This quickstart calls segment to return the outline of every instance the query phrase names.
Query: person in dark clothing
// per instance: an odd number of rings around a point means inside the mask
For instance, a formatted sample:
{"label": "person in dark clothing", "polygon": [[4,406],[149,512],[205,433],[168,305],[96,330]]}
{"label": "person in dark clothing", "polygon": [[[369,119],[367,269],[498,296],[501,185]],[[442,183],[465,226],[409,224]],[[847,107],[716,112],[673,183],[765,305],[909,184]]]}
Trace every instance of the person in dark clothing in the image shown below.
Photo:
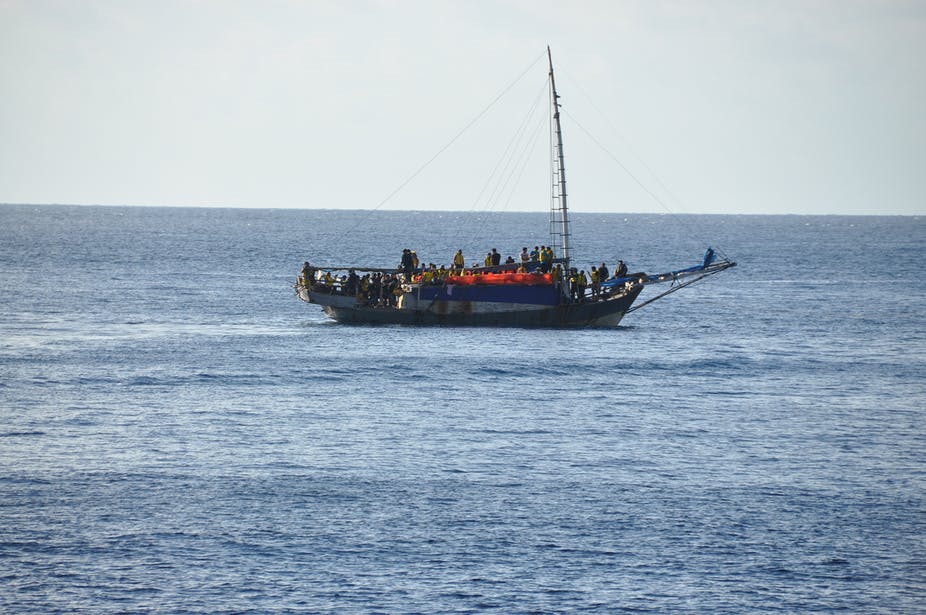
{"label": "person in dark clothing", "polygon": [[626,265],[621,259],[618,262],[617,270],[615,273],[615,277],[618,278],[624,277],[627,273],[628,270]]}
{"label": "person in dark clothing", "polygon": [[491,255],[491,260],[492,266],[499,266],[501,262],[501,255],[496,248],[492,248]]}
{"label": "person in dark clothing", "polygon": [[399,279],[395,276],[390,276],[388,281],[383,288],[383,295],[384,305],[388,307],[395,307],[397,301],[397,297],[395,293],[396,288],[399,286]]}
{"label": "person in dark clothing", "polygon": [[356,296],[358,288],[359,278],[353,269],[349,270],[347,279],[345,285],[345,294],[351,296]]}
{"label": "person in dark clothing", "polygon": [[376,306],[381,298],[382,290],[382,274],[377,272],[373,274],[370,282],[369,291],[369,301],[370,305]]}
{"label": "person in dark clothing", "polygon": [[414,262],[414,258],[410,249],[406,248],[403,251],[400,267],[405,275],[406,282],[411,282],[411,277],[415,269]]}
{"label": "person in dark clothing", "polygon": [[303,279],[303,283],[306,287],[310,287],[314,283],[315,279],[315,273],[316,271],[314,267],[312,267],[308,261],[305,261],[301,271]]}

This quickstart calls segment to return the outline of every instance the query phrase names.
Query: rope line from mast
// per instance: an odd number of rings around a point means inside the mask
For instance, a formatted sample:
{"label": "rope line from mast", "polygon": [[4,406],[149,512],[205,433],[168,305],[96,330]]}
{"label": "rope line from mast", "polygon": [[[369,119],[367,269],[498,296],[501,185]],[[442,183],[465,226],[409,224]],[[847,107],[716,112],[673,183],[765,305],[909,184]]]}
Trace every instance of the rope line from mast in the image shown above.
{"label": "rope line from mast", "polygon": [[475,124],[527,74],[542,57],[542,55],[536,59],[513,81],[500,93],[478,114],[468,123],[448,142],[423,164],[410,176],[380,202],[374,209],[374,211],[380,208],[422,172],[442,154],[448,149],[464,134]]}
{"label": "rope line from mast", "polygon": [[[669,198],[683,208],[682,202],[656,173],[636,152],[629,139],[621,132],[576,79],[572,78],[569,72],[564,70],[566,76],[574,87],[584,96],[586,100],[611,129],[628,145],[632,156],[650,175]],[[678,217],[678,213],[670,208],[663,200],[659,198],[637,177],[611,152],[570,114],[570,119],[576,122],[585,134],[622,168],[633,180],[659,204],[666,213]],[[678,222],[694,237],[698,238],[704,245],[710,245],[711,242],[705,241],[703,234],[683,220],[677,218]],[[720,248],[715,248],[719,255],[728,260],[730,258]]]}
{"label": "rope line from mast", "polygon": [[[657,194],[650,189],[625,165],[587,129],[573,116],[566,111],[563,112],[569,116],[570,120],[576,124],[584,134],[606,154],[643,190],[648,194],[669,214],[674,216],[678,216]],[[693,236],[698,237],[699,233],[694,232],[691,226],[686,224],[683,220],[676,218],[676,221],[682,224]],[[720,248],[714,248],[717,253],[726,260],[730,260],[727,254]],[[699,238],[705,245],[710,245],[703,238]]]}
{"label": "rope line from mast", "polygon": [[[514,181],[504,205],[510,202],[528,164],[537,139],[543,127],[543,117],[537,126],[528,130],[546,90],[546,84],[540,90],[499,159],[474,201],[469,213],[475,216],[475,222],[465,226],[471,230],[468,245],[473,245],[477,236],[484,236],[484,230],[488,222],[488,214],[494,211],[499,204],[508,185]],[[488,197],[484,198],[491,184],[493,186]],[[485,206],[479,207],[484,200]]]}
{"label": "rope line from mast", "polygon": [[336,237],[336,243],[340,243],[344,238],[366,223],[370,217],[410,183],[448,149],[487,113],[491,109],[541,61],[546,53],[541,53],[484,108],[471,120],[451,139],[406,179],[402,182],[373,208],[367,211],[366,215],[359,219],[351,227],[347,227]]}

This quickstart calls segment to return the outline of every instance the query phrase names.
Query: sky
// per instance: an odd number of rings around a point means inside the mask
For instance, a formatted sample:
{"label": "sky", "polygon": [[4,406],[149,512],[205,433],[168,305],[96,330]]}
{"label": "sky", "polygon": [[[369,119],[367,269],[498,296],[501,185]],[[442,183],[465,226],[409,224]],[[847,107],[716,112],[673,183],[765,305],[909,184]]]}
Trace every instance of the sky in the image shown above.
{"label": "sky", "polygon": [[[547,80],[546,47],[551,46],[563,116],[569,206],[573,211],[750,214],[926,214],[926,2],[900,0],[554,1],[540,0],[260,0],[0,0],[0,203],[362,209],[547,211],[550,191],[548,137],[514,140]],[[521,153],[504,183],[490,184],[513,142]]]}

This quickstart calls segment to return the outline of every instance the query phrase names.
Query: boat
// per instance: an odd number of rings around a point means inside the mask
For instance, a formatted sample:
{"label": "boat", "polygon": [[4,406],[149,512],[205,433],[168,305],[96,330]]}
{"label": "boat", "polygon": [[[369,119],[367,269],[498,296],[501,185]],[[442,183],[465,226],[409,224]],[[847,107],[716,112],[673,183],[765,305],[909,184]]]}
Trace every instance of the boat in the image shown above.
{"label": "boat", "polygon": [[[570,249],[570,232],[559,96],[556,88],[551,51],[548,46],[547,53],[553,155],[550,246],[535,254],[528,254],[519,262],[502,264],[487,257],[485,265],[468,267],[461,261],[448,268],[420,267],[412,250],[404,249],[401,263],[395,268],[352,266],[321,266],[304,263],[301,274],[293,285],[295,294],[303,301],[320,306],[326,315],[339,323],[513,327],[615,327],[629,313],[703,279],[737,265],[732,260],[719,256],[710,246],[696,265],[651,275],[644,272],[628,273],[621,263],[612,277],[607,269],[593,270],[592,275],[605,273],[590,281],[573,267]],[[634,305],[645,287],[669,283],[668,288],[648,300]]]}

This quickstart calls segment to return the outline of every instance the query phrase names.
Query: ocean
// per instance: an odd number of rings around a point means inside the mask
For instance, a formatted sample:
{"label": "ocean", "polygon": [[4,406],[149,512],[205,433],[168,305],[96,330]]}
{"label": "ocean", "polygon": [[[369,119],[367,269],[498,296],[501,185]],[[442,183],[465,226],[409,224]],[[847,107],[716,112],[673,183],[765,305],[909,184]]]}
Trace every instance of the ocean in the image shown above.
{"label": "ocean", "polygon": [[631,313],[616,329],[540,330],[338,325],[295,297],[290,286],[305,259],[320,265],[395,266],[405,246],[429,262],[449,264],[458,247],[474,262],[493,247],[513,255],[548,238],[547,214],[37,206],[5,205],[0,210],[0,607],[4,613],[262,613],[865,612],[926,613],[926,217],[574,215],[575,256],[581,267],[626,260],[632,270],[656,272],[697,264],[708,244],[739,262],[737,267]]}

